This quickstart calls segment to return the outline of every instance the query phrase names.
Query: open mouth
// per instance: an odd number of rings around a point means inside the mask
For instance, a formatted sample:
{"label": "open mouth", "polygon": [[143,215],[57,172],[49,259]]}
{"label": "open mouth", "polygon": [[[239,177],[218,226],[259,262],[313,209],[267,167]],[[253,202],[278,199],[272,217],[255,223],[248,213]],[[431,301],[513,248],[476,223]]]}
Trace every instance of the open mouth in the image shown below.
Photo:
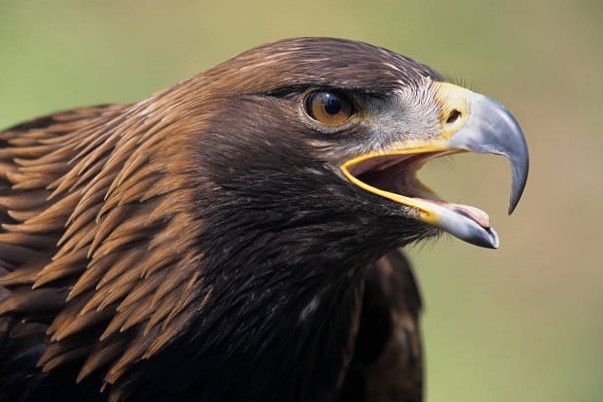
{"label": "open mouth", "polygon": [[426,161],[437,157],[463,152],[502,155],[510,161],[512,174],[509,214],[513,212],[520,199],[526,184],[529,167],[529,158],[527,144],[518,122],[508,110],[492,99],[446,82],[436,82],[431,86],[440,112],[439,131],[436,135],[407,138],[402,135],[384,148],[354,157],[341,164],[340,169],[349,182],[366,191],[400,204],[406,216],[439,228],[466,242],[482,247],[495,248],[499,247],[499,238],[490,224],[490,219],[484,211],[471,206],[445,202],[419,181],[416,174]]}
{"label": "open mouth", "polygon": [[391,153],[382,155],[373,155],[348,161],[342,166],[342,170],[348,179],[354,184],[368,191],[401,204],[414,208],[418,211],[418,219],[442,228],[456,235],[456,227],[463,228],[468,224],[485,234],[495,248],[499,243],[496,234],[491,227],[488,214],[480,209],[471,206],[460,204],[448,203],[441,199],[429,188],[419,181],[417,177],[417,171],[429,160],[446,155],[464,152],[457,150],[441,150],[436,151]]}
{"label": "open mouth", "polygon": [[422,167],[427,160],[446,154],[448,152],[428,152],[422,153],[377,156],[363,160],[353,165],[348,166],[348,172],[357,179],[366,184],[372,187],[396,194],[412,198],[421,198],[438,202],[442,202],[433,191],[419,181],[416,175],[417,171]]}

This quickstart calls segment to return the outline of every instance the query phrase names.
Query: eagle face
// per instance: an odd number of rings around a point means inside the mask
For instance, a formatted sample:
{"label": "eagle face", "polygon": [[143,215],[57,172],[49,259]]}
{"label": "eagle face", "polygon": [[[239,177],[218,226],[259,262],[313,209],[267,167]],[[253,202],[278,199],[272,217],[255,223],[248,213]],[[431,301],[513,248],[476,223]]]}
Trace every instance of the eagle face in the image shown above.
{"label": "eagle face", "polygon": [[[133,105],[109,105],[73,110],[33,120],[0,133],[0,400],[188,401],[324,401],[363,400],[355,388],[359,378],[382,395],[396,395],[399,400],[421,401],[422,368],[418,317],[421,302],[408,263],[396,248],[443,231],[481,247],[498,247],[498,239],[485,212],[470,206],[446,203],[418,181],[416,171],[430,158],[468,151],[499,154],[509,158],[513,171],[510,211],[516,206],[527,178],[528,153],[521,129],[510,113],[495,101],[449,83],[432,69],[406,57],[362,43],[336,39],[300,38],[260,46]],[[379,355],[396,367],[379,367]]]}
{"label": "eagle face", "polygon": [[[491,226],[486,213],[474,207],[444,202],[416,178],[416,172],[428,159],[468,151],[499,154],[507,157],[512,163],[513,177],[510,212],[515,208],[525,185],[528,169],[528,150],[522,131],[513,116],[501,105],[486,97],[444,81],[441,75],[424,65],[389,51],[360,43],[333,39],[307,38],[279,42],[249,51],[209,71],[203,78],[209,79],[227,105],[228,112],[220,114],[221,124],[237,123],[236,129],[231,126],[228,133],[262,141],[269,146],[287,141],[294,149],[303,149],[306,157],[325,166],[299,168],[306,173],[326,168],[340,179],[365,191],[364,197],[385,213],[400,215],[400,225],[413,225],[413,241],[442,229],[465,241],[484,247],[498,248],[498,236]],[[245,142],[245,138],[237,138],[237,143]],[[287,156],[274,154],[265,158]],[[283,149],[287,147],[280,145],[272,148]]]}

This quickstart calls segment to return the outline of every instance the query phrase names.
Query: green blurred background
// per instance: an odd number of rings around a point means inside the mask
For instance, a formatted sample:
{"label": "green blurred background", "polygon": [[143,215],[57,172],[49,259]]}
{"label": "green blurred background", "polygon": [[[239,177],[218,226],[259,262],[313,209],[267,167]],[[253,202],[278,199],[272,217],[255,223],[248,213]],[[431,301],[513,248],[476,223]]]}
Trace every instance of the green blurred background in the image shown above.
{"label": "green blurred background", "polygon": [[427,351],[427,400],[431,402],[512,401],[603,401],[603,234],[603,129],[603,4],[600,0],[568,1],[477,0],[441,1],[250,1],[116,0],[94,1],[0,1],[0,127],[6,127],[33,116],[82,105],[135,101],[256,45],[292,36],[335,36],[370,42],[418,59],[474,89],[499,100],[515,113],[526,133],[531,152],[531,172],[524,198],[512,218],[505,214],[511,175],[503,158],[462,156],[426,166],[423,178],[450,201],[461,201],[488,209],[502,239],[499,251],[479,249],[449,237],[411,249],[426,302],[424,325]]}

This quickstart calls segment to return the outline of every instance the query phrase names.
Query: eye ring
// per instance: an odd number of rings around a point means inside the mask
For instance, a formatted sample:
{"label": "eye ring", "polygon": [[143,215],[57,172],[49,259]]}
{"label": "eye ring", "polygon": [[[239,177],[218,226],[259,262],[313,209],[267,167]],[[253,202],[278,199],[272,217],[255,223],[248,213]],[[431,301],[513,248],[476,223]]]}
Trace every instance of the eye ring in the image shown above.
{"label": "eye ring", "polygon": [[330,126],[340,126],[347,122],[355,113],[354,105],[348,96],[338,91],[330,90],[321,89],[311,91],[306,95],[303,101],[304,112],[312,119],[320,123]]}

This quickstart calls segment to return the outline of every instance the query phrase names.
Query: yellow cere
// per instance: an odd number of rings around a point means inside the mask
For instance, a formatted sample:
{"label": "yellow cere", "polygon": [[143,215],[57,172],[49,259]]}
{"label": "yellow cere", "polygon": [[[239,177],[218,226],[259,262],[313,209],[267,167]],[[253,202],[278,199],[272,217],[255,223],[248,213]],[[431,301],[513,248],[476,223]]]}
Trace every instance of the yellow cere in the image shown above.
{"label": "yellow cere", "polygon": [[468,96],[471,92],[466,89],[450,83],[444,82],[436,82],[433,84],[434,92],[434,100],[440,110],[441,126],[441,134],[438,139],[447,140],[464,125],[469,115],[469,107]]}

